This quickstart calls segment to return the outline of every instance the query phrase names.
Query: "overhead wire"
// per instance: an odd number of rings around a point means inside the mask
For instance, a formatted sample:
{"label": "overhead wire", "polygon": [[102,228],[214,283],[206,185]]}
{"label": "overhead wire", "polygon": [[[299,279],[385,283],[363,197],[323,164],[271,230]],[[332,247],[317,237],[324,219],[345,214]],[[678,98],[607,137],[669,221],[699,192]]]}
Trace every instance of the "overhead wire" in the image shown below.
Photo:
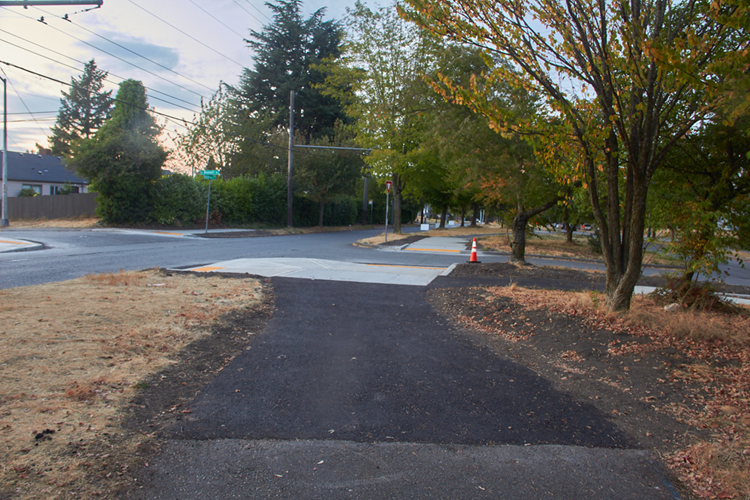
{"label": "overhead wire", "polygon": [[244,65],[227,56],[227,55],[214,49],[191,35],[173,25],[167,21],[134,2],[133,0],[127,0],[131,3],[145,12],[176,30],[184,35],[217,54],[234,63],[243,68],[244,68]]}
{"label": "overhead wire", "polygon": [[233,2],[249,15],[255,19],[257,21],[263,25],[263,21],[262,21],[257,17],[242,6],[237,0],[233,0]]}
{"label": "overhead wire", "polygon": [[[80,68],[67,64],[21,46],[0,38],[0,41],[8,44],[54,62],[61,65],[81,72]],[[191,109],[181,105],[150,95],[151,98],[192,112],[197,112],[197,109]],[[175,99],[192,104],[179,98],[164,93],[144,86],[144,87],[151,91],[166,95]],[[113,74],[111,75],[122,80],[126,79]],[[51,49],[46,49],[55,52]],[[0,31],[4,31],[1,28]],[[74,60],[73,58],[69,58]]]}
{"label": "overhead wire", "polygon": [[5,73],[4,69],[0,68],[0,69],[6,77],[6,81],[11,84],[11,86],[18,97],[26,109],[32,117],[42,133],[46,135],[46,133],[35,117],[26,104],[24,100],[18,92],[14,85],[12,79],[8,78],[6,73]]}
{"label": "overhead wire", "polygon": [[208,15],[209,16],[237,35],[244,40],[244,36],[239,33],[219,19],[209,12],[202,7],[193,0],[188,0],[192,3],[198,8]]}
{"label": "overhead wire", "polygon": [[[66,21],[116,46],[148,61],[178,76],[207,89],[207,90],[214,91],[211,88],[191,78],[181,74],[168,67],[161,64],[119,43],[109,39],[91,30],[80,24],[75,23],[69,18],[62,17],[61,19]],[[57,17],[52,13],[38,7],[35,8],[50,16]]]}
{"label": "overhead wire", "polygon": [[[177,83],[167,79],[159,75],[137,65],[90,43],[82,39],[64,31],[54,26],[45,23],[45,25],[76,40],[119,60],[123,62],[173,85],[183,89],[200,97],[205,97],[203,95]],[[19,14],[31,20],[38,21],[29,16],[23,14]]]}
{"label": "overhead wire", "polygon": [[273,22],[267,15],[250,2],[250,0],[246,0],[248,4],[252,7],[268,20],[269,22]]}
{"label": "overhead wire", "polygon": [[[62,85],[73,86],[72,83],[65,82],[56,78],[48,76],[6,61],[0,60],[0,63],[26,72],[42,78],[62,84]],[[115,98],[113,98],[113,101],[121,103],[162,116],[187,123],[189,123],[186,120],[176,117],[145,107]]]}
{"label": "overhead wire", "polygon": [[[3,32],[21,40],[75,62],[85,65],[86,63],[55,50],[42,45],[0,28],[0,32]],[[164,95],[170,98],[187,104],[193,106],[197,106],[189,101],[150,87],[144,86],[148,90]],[[18,46],[17,47],[48,59],[59,64],[66,65],[63,63],[46,56],[42,55],[32,51],[24,47]],[[107,74],[123,81],[127,78],[118,75],[109,71],[108,70]]]}

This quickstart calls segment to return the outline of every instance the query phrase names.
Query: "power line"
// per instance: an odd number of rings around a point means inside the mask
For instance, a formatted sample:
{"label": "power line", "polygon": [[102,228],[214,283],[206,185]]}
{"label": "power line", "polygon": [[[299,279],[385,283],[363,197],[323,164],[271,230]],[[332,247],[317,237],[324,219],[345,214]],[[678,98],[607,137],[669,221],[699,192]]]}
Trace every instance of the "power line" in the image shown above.
{"label": "power line", "polygon": [[[66,32],[54,26],[44,23],[47,26],[80,42],[104,53],[121,61],[169,83],[183,89],[200,97],[204,97],[203,95],[188,88],[167,79],[144,68],[140,67],[133,63],[111,53],[84,40]],[[19,14],[29,19],[36,21],[33,17],[23,14]]]}
{"label": "power line", "polygon": [[[38,56],[49,60],[66,67],[79,71],[81,71],[80,68],[61,62],[49,57],[13,43],[3,39],[0,39],[0,41],[29,52]],[[196,112],[195,108],[194,110],[186,107],[154,96],[149,96],[153,99],[170,104],[170,105],[187,110],[187,111]],[[116,75],[111,75],[123,80],[123,78]],[[181,99],[165,94],[175,99],[181,100]],[[154,91],[154,90],[144,86],[144,88]],[[161,93],[163,92],[156,91],[154,92]]]}
{"label": "power line", "polygon": [[201,7],[201,6],[194,1],[192,0],[188,0],[201,10],[208,15],[228,29],[236,34],[241,38],[244,40],[244,36],[242,35],[226,24],[209,12]]}
{"label": "power line", "polygon": [[[0,28],[0,32],[8,34],[26,42],[78,63],[85,66],[86,63],[37,43]],[[15,45],[10,42],[5,41],[7,43],[29,52],[57,63],[78,70],[79,69],[56,60],[44,55],[37,53],[19,45]],[[172,99],[183,102],[187,104],[195,107],[196,105],[188,101],[164,92],[154,89],[150,87],[144,86],[148,90],[164,95]],[[108,75],[119,79],[123,81],[127,79],[108,71]],[[1,42],[5,40],[0,39]]]}
{"label": "power line", "polygon": [[18,92],[13,83],[11,79],[8,78],[6,73],[5,72],[1,67],[0,69],[6,77],[6,81],[8,81],[16,94],[26,109],[32,117],[44,135],[46,133],[43,129],[30,110],[21,96]]}
{"label": "power line", "polygon": [[[0,60],[0,63],[5,64],[10,67],[13,67],[45,79],[59,83],[68,86],[75,86],[71,84],[57,79],[14,64],[6,61]],[[179,118],[145,107],[130,103],[113,97],[113,101],[122,103],[145,111],[176,120],[181,120],[187,122],[183,119]]]}
{"label": "power line", "polygon": [[248,4],[252,7],[268,20],[269,22],[273,22],[267,15],[250,2],[250,0],[246,0]]}
{"label": "power line", "polygon": [[[213,92],[211,88],[199,82],[181,74],[168,67],[161,64],[147,57],[140,54],[125,46],[107,38],[87,28],[80,24],[77,24],[68,18],[63,17],[63,19],[96,36],[108,42],[152,63],[174,74],[192,82]],[[37,7],[37,9],[51,16],[56,17],[54,14]]]}
{"label": "power line", "polygon": [[[39,124],[36,118],[35,118],[30,119],[8,120],[7,123],[19,123],[35,121],[39,126]],[[44,117],[42,118],[38,118],[38,120],[43,121],[52,121],[56,120],[56,117]]]}
{"label": "power line", "polygon": [[252,17],[262,25],[263,25],[263,21],[262,21],[257,17],[242,6],[237,0],[233,0],[233,2],[249,15]]}
{"label": "power line", "polygon": [[187,33],[173,25],[139,5],[132,0],[127,0],[131,3],[145,12],[176,30],[189,38],[193,40],[217,54],[234,63],[243,68],[246,66],[236,61],[224,54],[214,49]]}

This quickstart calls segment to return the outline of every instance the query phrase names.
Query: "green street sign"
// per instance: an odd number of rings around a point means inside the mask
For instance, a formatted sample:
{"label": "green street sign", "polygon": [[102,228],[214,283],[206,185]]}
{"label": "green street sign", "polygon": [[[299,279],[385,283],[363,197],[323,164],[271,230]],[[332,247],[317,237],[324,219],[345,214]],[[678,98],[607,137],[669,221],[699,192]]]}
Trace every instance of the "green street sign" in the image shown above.
{"label": "green street sign", "polygon": [[211,180],[216,179],[220,172],[219,170],[200,170],[199,172],[204,178],[205,179]]}

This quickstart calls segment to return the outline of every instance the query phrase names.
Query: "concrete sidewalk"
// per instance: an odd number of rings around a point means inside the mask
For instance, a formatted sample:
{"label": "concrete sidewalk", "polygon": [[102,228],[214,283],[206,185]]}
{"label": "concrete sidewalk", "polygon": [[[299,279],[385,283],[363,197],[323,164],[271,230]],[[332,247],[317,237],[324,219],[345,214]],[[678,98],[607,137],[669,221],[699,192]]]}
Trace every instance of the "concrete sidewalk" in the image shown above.
{"label": "concrete sidewalk", "polygon": [[29,241],[11,238],[7,238],[0,234],[0,253],[23,251],[39,249],[43,247],[43,244]]}
{"label": "concrete sidewalk", "polygon": [[471,239],[463,236],[461,237],[429,237],[400,248],[404,251],[435,253],[469,254],[471,250],[466,248]]}
{"label": "concrete sidewalk", "polygon": [[366,264],[307,258],[260,258],[256,259],[238,259],[213,263],[209,265],[179,270],[186,271],[249,274],[267,277],[280,277],[349,282],[421,286],[425,286],[441,275],[448,275],[454,266],[448,267],[407,266],[401,265]]}

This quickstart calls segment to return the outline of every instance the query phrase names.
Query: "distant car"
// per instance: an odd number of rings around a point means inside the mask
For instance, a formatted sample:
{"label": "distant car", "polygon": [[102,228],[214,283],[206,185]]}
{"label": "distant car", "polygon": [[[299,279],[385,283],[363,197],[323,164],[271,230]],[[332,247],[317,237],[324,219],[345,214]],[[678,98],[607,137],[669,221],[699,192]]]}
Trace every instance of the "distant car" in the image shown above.
{"label": "distant car", "polygon": [[590,230],[592,229],[592,225],[590,224],[582,224],[581,227],[582,230]]}

